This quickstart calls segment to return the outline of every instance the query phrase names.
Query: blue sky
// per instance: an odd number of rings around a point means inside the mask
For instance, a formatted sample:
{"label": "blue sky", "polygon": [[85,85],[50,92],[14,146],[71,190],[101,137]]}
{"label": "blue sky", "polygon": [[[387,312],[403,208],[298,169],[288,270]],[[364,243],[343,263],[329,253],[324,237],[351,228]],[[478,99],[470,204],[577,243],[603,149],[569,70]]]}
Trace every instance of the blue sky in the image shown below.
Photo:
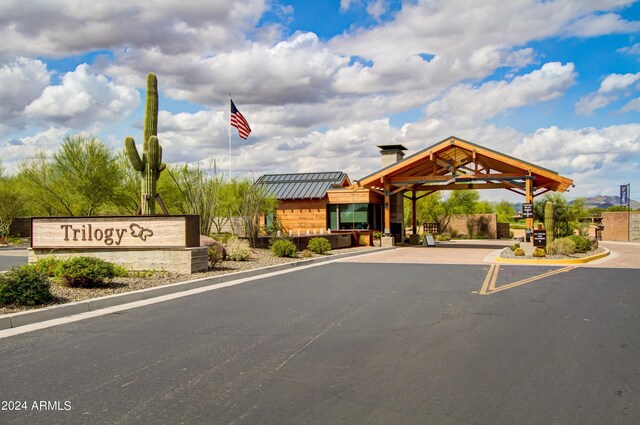
{"label": "blue sky", "polygon": [[[131,135],[140,143],[146,73],[157,73],[160,93],[159,137],[169,163],[216,160],[219,170],[232,169],[235,176],[278,172],[345,171],[355,180],[380,166],[377,145],[402,143],[412,153],[452,135],[531,161],[573,179],[576,185],[568,197],[615,194],[620,183],[640,188],[640,4],[632,0],[594,0],[396,1],[374,0],[311,1],[256,0],[203,2],[194,0],[133,0],[119,5],[107,0],[93,0],[90,7],[76,7],[72,1],[52,0],[45,2],[3,1],[0,11],[0,160],[10,173],[39,150],[55,151],[66,134],[82,133],[98,135],[115,149],[122,149],[124,136]],[[254,130],[246,142],[233,133],[231,164],[228,149],[228,92]],[[485,191],[483,197],[494,200],[514,197],[501,191]]]}

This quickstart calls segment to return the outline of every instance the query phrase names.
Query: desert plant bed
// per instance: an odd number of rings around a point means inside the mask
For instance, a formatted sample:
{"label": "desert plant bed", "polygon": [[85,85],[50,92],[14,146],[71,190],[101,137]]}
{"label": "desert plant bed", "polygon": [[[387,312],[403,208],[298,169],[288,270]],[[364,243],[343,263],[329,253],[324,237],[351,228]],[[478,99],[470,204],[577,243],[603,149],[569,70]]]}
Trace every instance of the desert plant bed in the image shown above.
{"label": "desert plant bed", "polygon": [[[554,260],[571,259],[578,259],[595,255],[602,253],[606,251],[604,248],[600,247],[597,249],[582,253],[576,253],[568,255],[551,255],[547,254],[544,259]],[[512,250],[508,248],[506,248],[501,252],[500,257],[510,259],[540,259],[540,257],[536,257],[532,255],[532,250],[525,250],[526,254],[523,256],[516,256]]]}

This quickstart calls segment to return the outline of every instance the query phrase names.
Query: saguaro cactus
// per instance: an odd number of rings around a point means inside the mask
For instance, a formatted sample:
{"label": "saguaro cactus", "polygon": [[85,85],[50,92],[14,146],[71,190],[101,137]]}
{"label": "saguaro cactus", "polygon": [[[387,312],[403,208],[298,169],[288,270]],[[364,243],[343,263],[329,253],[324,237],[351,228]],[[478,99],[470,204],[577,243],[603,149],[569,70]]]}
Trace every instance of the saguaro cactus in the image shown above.
{"label": "saguaro cactus", "polygon": [[140,203],[142,215],[155,215],[156,193],[156,183],[162,171],[166,168],[166,164],[162,163],[162,150],[157,137],[158,105],[157,79],[154,73],[149,73],[147,77],[147,87],[145,121],[144,125],[143,154],[141,158],[136,147],[135,140],[131,137],[125,138],[125,146],[126,154],[134,169],[141,172],[141,199]]}
{"label": "saguaro cactus", "polygon": [[554,204],[550,201],[545,202],[544,215],[544,221],[546,232],[546,242],[547,252],[549,247],[553,241],[555,237],[554,228]]}

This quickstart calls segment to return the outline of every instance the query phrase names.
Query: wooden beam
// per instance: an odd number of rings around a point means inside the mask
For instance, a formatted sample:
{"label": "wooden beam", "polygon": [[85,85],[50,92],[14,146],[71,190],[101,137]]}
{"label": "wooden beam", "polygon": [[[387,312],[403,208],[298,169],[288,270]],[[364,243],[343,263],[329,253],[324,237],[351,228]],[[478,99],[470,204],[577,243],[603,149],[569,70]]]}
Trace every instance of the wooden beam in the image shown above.
{"label": "wooden beam", "polygon": [[416,190],[421,192],[424,191],[452,190],[457,190],[476,189],[480,190],[485,189],[507,189],[506,185],[502,183],[457,183],[450,183],[452,184],[440,185],[420,185],[416,187]]}

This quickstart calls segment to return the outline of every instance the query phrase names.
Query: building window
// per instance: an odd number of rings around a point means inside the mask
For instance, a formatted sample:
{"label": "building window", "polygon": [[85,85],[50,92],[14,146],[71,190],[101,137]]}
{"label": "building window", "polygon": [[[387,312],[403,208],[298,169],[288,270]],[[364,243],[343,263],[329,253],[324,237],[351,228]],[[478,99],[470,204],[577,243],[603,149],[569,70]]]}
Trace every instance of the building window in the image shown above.
{"label": "building window", "polygon": [[332,230],[370,230],[368,229],[379,230],[380,225],[381,206],[373,204],[359,203],[361,204],[331,204],[327,205],[327,226]]}

